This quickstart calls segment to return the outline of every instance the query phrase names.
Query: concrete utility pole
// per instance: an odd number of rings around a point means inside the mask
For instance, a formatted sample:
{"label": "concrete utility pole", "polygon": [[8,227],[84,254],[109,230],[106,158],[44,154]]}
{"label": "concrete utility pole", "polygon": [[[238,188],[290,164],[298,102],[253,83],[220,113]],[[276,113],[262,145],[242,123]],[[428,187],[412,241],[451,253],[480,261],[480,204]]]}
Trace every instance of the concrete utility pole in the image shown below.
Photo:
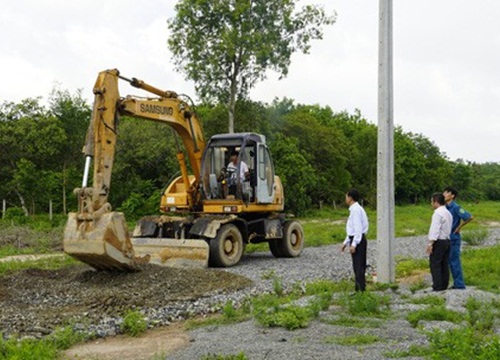
{"label": "concrete utility pole", "polygon": [[378,145],[377,168],[377,244],[378,248],[377,271],[377,278],[379,282],[387,283],[395,281],[393,245],[395,229],[394,224],[394,136],[393,113],[393,92],[392,19],[392,0],[379,0],[379,57],[378,90]]}

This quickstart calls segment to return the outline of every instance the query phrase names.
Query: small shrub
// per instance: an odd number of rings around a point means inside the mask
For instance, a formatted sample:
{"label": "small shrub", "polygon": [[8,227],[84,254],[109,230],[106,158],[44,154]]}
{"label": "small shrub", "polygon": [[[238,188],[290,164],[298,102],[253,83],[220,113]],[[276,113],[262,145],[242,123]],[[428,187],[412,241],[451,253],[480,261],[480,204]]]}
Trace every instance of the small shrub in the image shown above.
{"label": "small shrub", "polygon": [[146,322],[141,314],[136,311],[130,310],[126,313],[121,325],[121,329],[124,333],[134,337],[139,335],[144,332],[147,328]]}
{"label": "small shrub", "polygon": [[6,209],[4,219],[7,220],[15,220],[15,222],[19,224],[23,224],[27,222],[28,217],[25,214],[22,208],[18,207],[11,207]]}
{"label": "small shrub", "polygon": [[479,228],[479,229],[464,231],[462,234],[462,240],[468,244],[474,246],[476,246],[484,244],[487,239],[489,235],[489,233],[488,229],[484,228]]}

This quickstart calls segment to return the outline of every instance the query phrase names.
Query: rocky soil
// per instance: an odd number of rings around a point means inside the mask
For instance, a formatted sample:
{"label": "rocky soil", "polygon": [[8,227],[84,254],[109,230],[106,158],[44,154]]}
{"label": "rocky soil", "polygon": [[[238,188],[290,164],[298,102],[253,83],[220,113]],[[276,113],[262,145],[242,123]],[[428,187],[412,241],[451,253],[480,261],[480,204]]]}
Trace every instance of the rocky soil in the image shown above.
{"label": "rocky soil", "polygon": [[14,333],[24,336],[28,335],[38,337],[51,333],[55,327],[74,324],[78,330],[95,332],[99,336],[115,335],[119,330],[121,318],[127,310],[135,309],[147,313],[150,326],[165,325],[177,320],[185,318],[195,313],[214,312],[215,308],[208,307],[195,309],[198,299],[208,294],[233,292],[251,285],[252,281],[241,276],[214,269],[190,270],[145,266],[142,271],[134,273],[117,273],[97,272],[84,265],[80,265],[58,270],[29,269],[0,277],[0,331],[5,336]]}

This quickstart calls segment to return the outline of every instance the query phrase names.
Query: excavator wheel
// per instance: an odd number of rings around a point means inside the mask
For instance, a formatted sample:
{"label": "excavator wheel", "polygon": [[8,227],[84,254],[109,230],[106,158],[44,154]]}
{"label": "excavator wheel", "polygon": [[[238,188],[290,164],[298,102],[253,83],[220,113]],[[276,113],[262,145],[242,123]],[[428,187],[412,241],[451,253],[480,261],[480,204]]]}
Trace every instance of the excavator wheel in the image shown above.
{"label": "excavator wheel", "polygon": [[300,255],[303,249],[304,245],[304,232],[302,227],[300,223],[296,221],[286,221],[283,228],[283,238],[269,241],[269,246],[272,253],[275,257],[296,257]]}
{"label": "excavator wheel", "polygon": [[240,260],[242,256],[244,247],[243,238],[237,226],[233,224],[225,224],[219,229],[216,237],[210,240],[210,251],[209,262],[211,266],[218,267],[230,267],[236,265]]}
{"label": "excavator wheel", "polygon": [[269,248],[274,257],[278,258],[283,257],[278,239],[274,240],[271,240],[267,243],[269,244]]}

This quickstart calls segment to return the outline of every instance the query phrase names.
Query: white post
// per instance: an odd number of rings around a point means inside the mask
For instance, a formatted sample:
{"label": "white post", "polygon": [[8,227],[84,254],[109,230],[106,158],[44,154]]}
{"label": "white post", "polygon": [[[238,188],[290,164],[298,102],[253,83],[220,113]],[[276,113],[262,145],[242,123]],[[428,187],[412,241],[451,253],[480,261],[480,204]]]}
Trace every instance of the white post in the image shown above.
{"label": "white post", "polygon": [[378,146],[377,169],[377,244],[378,248],[377,271],[377,280],[384,283],[395,282],[393,245],[394,241],[394,147],[393,102],[393,78],[392,33],[392,0],[379,0],[379,68],[378,81]]}
{"label": "white post", "polygon": [[7,200],[3,199],[2,204],[2,219],[5,219],[6,207],[6,201]]}
{"label": "white post", "polygon": [[52,200],[49,200],[49,219],[51,222],[53,218],[52,205]]}

